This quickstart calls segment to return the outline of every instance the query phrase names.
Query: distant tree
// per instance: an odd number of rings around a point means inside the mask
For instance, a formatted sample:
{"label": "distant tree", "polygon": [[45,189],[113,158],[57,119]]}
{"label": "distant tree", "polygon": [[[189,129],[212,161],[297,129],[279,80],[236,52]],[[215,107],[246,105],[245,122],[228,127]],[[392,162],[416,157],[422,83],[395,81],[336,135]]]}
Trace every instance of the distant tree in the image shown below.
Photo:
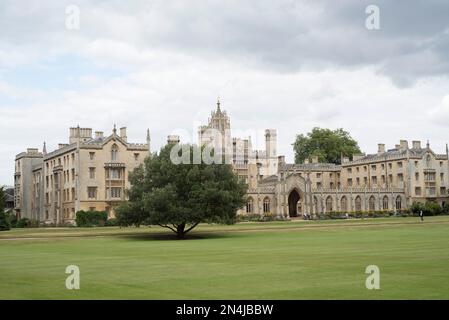
{"label": "distant tree", "polygon": [[358,143],[352,138],[348,132],[340,128],[335,130],[326,129],[315,127],[306,135],[303,134],[297,135],[295,142],[293,143],[293,147],[295,154],[295,163],[304,163],[305,160],[317,156],[320,162],[323,162],[339,164],[341,163],[341,156],[351,157],[355,154],[361,153]]}
{"label": "distant tree", "polygon": [[11,227],[9,213],[5,212],[5,206],[6,196],[3,187],[0,187],[0,231],[9,230]]}
{"label": "distant tree", "polygon": [[[145,163],[131,172],[129,179],[132,186],[127,193],[130,200],[118,208],[116,216],[119,225],[139,225],[145,223],[158,225],[171,230],[176,233],[178,238],[182,238],[201,222],[230,224],[236,222],[236,213],[238,209],[244,206],[247,187],[233,172],[231,165],[225,164],[192,164],[174,164],[169,157],[173,145],[168,145],[160,150],[159,154],[153,154],[145,159]],[[197,146],[186,145],[187,150],[190,150],[191,160],[195,151],[199,151]]]}

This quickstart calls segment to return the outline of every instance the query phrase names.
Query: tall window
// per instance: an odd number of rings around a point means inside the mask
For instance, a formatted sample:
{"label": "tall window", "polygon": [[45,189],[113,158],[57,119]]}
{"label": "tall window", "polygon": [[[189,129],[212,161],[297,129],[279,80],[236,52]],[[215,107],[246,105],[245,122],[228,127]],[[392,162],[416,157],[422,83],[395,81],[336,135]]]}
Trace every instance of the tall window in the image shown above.
{"label": "tall window", "polygon": [[91,199],[96,199],[97,197],[97,187],[88,187],[88,198]]}
{"label": "tall window", "polygon": [[269,213],[270,211],[270,200],[267,196],[264,200],[263,205],[263,212],[265,213]]}
{"label": "tall window", "polygon": [[362,209],[361,203],[361,199],[360,196],[357,196],[355,200],[355,210],[357,211],[361,211]]}
{"label": "tall window", "polygon": [[341,199],[341,203],[340,207],[341,206],[340,210],[342,211],[346,211],[348,210],[347,207],[347,200],[346,196],[343,196]]}
{"label": "tall window", "polygon": [[111,159],[112,161],[116,161],[117,160],[118,148],[116,144],[114,144],[111,149]]}
{"label": "tall window", "polygon": [[388,196],[385,195],[383,198],[383,208],[384,210],[388,210],[389,209],[389,205]]}
{"label": "tall window", "polygon": [[112,187],[108,190],[110,190],[110,198],[121,198],[121,194],[122,188],[118,187]]}
{"label": "tall window", "polygon": [[90,167],[89,170],[89,175],[90,179],[95,179],[95,167]]}
{"label": "tall window", "polygon": [[326,211],[329,212],[333,211],[332,200],[331,196],[328,196],[326,200]]}
{"label": "tall window", "polygon": [[252,213],[253,211],[253,200],[252,198],[248,198],[246,205],[246,212],[248,213]]}
{"label": "tall window", "polygon": [[395,203],[396,201],[396,208],[397,210],[401,210],[402,204],[402,200],[400,196],[397,196]]}
{"label": "tall window", "polygon": [[370,211],[374,211],[375,209],[375,197],[373,196],[372,195],[369,199],[369,209]]}

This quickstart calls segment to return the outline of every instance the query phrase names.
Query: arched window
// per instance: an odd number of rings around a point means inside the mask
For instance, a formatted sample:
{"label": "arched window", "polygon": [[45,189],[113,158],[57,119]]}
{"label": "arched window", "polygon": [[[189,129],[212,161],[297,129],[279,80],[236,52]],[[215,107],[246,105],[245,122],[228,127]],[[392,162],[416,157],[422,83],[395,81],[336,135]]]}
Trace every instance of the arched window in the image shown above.
{"label": "arched window", "polygon": [[347,205],[347,200],[346,196],[343,196],[341,199],[340,208],[341,206],[340,210],[342,211],[346,211],[348,210]]}
{"label": "arched window", "polygon": [[328,196],[326,200],[326,212],[329,212],[333,211],[332,203],[332,199],[331,196]]}
{"label": "arched window", "polygon": [[246,207],[246,212],[248,213],[252,213],[253,211],[253,200],[252,198],[248,198],[247,200]]}
{"label": "arched window", "polygon": [[396,199],[396,208],[397,210],[401,210],[402,204],[402,200],[401,196],[397,196]]}
{"label": "arched window", "polygon": [[384,210],[388,210],[389,209],[389,205],[388,196],[385,195],[383,198],[383,208]]}
{"label": "arched window", "polygon": [[355,211],[361,211],[362,209],[361,200],[360,196],[357,196],[355,199]]}
{"label": "arched window", "polygon": [[369,211],[375,211],[375,197],[373,196],[372,195],[369,199]]}
{"label": "arched window", "polygon": [[266,197],[263,202],[263,212],[265,213],[269,213],[270,211],[270,199],[267,197]]}
{"label": "arched window", "polygon": [[116,144],[114,144],[111,149],[111,160],[113,161],[117,160],[118,148]]}

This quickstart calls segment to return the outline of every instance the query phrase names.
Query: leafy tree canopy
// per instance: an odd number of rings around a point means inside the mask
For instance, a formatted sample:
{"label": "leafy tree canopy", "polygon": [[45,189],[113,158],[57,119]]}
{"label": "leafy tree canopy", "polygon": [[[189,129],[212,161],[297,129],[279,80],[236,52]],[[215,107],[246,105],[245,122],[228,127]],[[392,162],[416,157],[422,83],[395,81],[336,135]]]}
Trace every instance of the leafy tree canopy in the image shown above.
{"label": "leafy tree canopy", "polygon": [[350,158],[355,154],[361,153],[358,143],[352,138],[348,132],[340,128],[335,130],[326,129],[315,127],[306,135],[303,134],[297,135],[296,140],[293,144],[293,148],[295,153],[295,163],[304,163],[305,160],[317,156],[319,161],[329,163],[340,164],[342,155]]}
{"label": "leafy tree canopy", "polygon": [[[160,150],[159,154],[154,154],[146,158],[144,164],[134,170],[130,175],[129,179],[132,186],[128,191],[129,201],[117,209],[117,220],[120,225],[134,225],[138,226],[143,223],[159,225],[174,231],[180,239],[201,222],[230,224],[236,222],[236,211],[245,205],[245,196],[248,186],[233,173],[231,165],[225,164],[174,164],[170,158],[170,152],[173,145],[168,145]],[[187,145],[192,160],[194,152],[202,151],[196,146]]]}

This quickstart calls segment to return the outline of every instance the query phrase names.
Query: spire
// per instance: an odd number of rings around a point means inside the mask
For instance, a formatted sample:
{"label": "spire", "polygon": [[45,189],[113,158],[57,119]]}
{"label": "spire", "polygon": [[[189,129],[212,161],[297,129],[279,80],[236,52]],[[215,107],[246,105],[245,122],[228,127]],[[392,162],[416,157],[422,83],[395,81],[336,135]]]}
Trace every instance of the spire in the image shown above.
{"label": "spire", "polygon": [[220,104],[220,98],[218,95],[217,102],[217,113],[221,113]]}
{"label": "spire", "polygon": [[147,136],[146,138],[147,142],[148,150],[150,153],[150,144],[151,140],[150,135],[150,131],[151,130],[147,129]]}
{"label": "spire", "polygon": [[114,124],[113,129],[113,134],[116,135],[117,129],[116,128],[116,124]]}
{"label": "spire", "polygon": [[430,149],[430,145],[429,140],[427,140],[427,144],[426,145],[427,149]]}
{"label": "spire", "polygon": [[43,147],[43,155],[46,155],[47,154],[46,143],[44,140]]}

